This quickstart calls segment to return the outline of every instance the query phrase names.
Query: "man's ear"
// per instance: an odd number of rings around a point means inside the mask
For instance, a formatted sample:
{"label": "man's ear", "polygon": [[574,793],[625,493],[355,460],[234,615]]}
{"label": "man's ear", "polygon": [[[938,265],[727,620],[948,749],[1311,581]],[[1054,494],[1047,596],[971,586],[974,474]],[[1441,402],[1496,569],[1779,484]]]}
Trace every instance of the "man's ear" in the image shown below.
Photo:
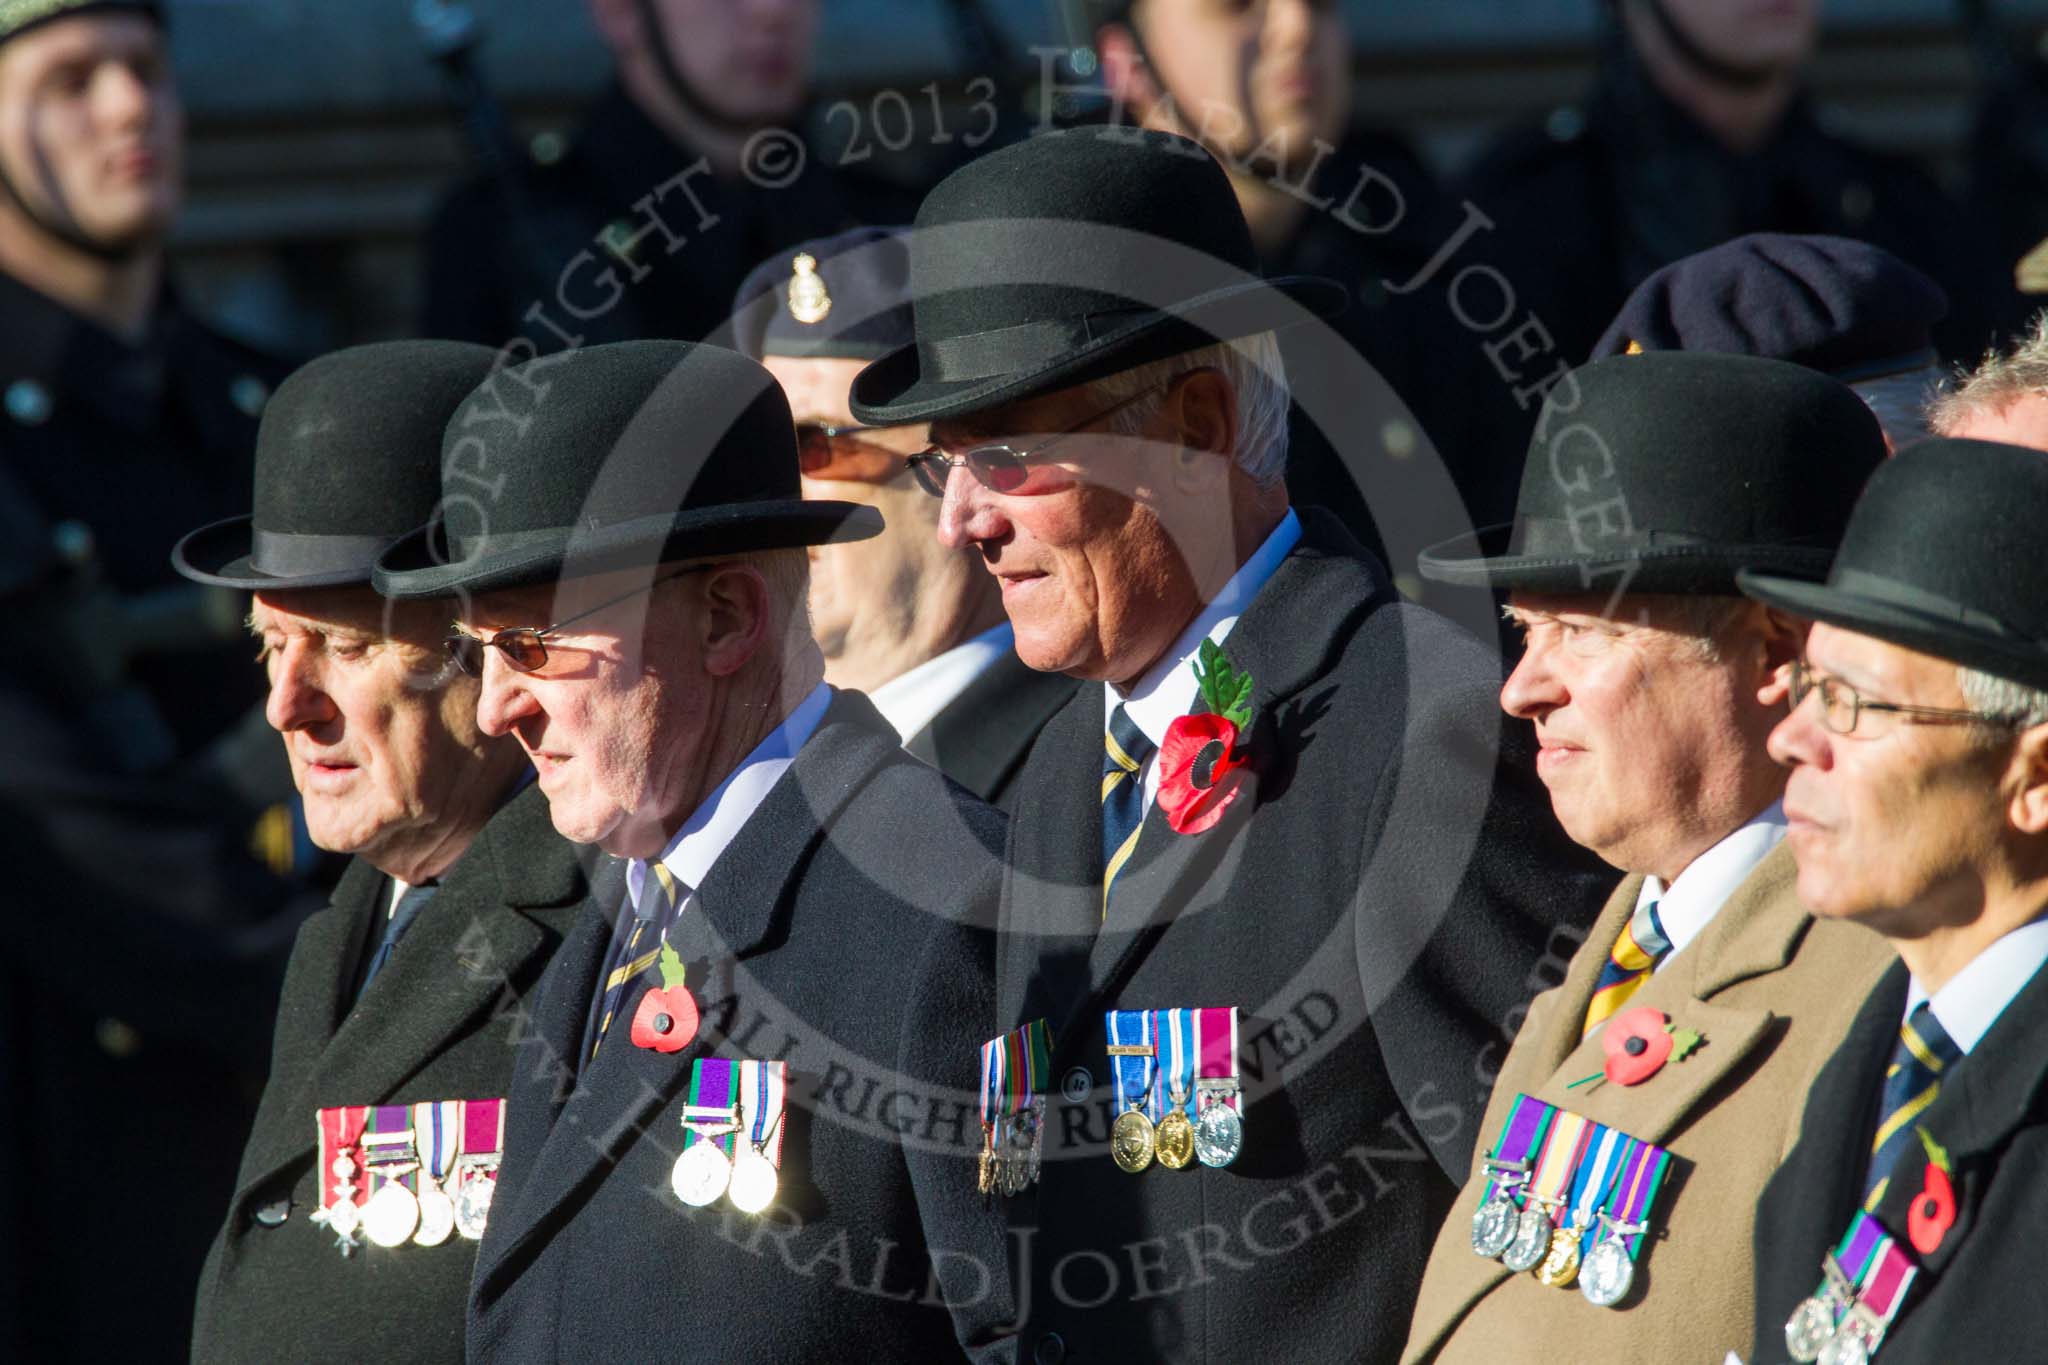
{"label": "man's ear", "polygon": [[2033,726],[2022,732],[2018,740],[2009,772],[2013,793],[2008,810],[2008,817],[2016,829],[2027,835],[2041,835],[2048,832],[2048,723]]}
{"label": "man's ear", "polygon": [[593,23],[608,48],[616,55],[638,50],[645,36],[641,10],[635,0],[586,0]]}
{"label": "man's ear", "polygon": [[1160,87],[1135,36],[1127,25],[1119,22],[1102,25],[1096,33],[1096,51],[1101,64],[1105,86],[1115,107],[1124,112],[1124,122],[1141,124],[1162,99]]}
{"label": "man's ear", "polygon": [[760,650],[768,638],[771,609],[769,590],[761,571],[751,565],[735,563],[711,572],[704,580],[699,629],[704,651],[704,671],[715,677],[729,677],[739,672]]}

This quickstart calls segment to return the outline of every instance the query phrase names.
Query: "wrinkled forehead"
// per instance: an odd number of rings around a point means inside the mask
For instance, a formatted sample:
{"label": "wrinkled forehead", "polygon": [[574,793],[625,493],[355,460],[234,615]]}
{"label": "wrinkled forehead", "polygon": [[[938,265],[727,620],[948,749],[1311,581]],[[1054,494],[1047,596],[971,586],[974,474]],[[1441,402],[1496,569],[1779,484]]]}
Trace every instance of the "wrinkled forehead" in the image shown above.
{"label": "wrinkled forehead", "polygon": [[650,564],[611,572],[573,577],[550,583],[504,589],[477,594],[456,604],[455,619],[477,630],[494,630],[521,627],[540,629],[596,609],[603,605],[626,597],[621,606],[631,606],[634,593],[644,594],[637,600],[645,604],[647,590],[677,571],[674,564]]}
{"label": "wrinkled forehead", "polygon": [[1809,634],[1805,652],[1806,661],[1815,670],[1884,700],[1936,705],[1958,705],[1962,696],[1956,663],[1832,624],[1816,623]]}
{"label": "wrinkled forehead", "polygon": [[287,634],[342,631],[365,637],[404,634],[430,615],[428,603],[401,603],[385,600],[367,586],[340,587],[257,593],[253,595],[250,622],[259,631],[275,631]]}
{"label": "wrinkled forehead", "polygon": [[1052,434],[1064,431],[1091,414],[1093,399],[1089,386],[1084,384],[932,423],[929,437],[934,444],[951,449],[980,442],[986,443],[1011,438]]}

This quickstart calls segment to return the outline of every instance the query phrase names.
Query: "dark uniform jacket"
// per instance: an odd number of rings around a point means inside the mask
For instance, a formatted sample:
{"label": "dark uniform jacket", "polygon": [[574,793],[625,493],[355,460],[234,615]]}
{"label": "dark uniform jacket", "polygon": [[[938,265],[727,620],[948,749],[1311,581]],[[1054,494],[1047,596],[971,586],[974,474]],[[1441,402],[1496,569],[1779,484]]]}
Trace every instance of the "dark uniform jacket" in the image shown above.
{"label": "dark uniform jacket", "polygon": [[1012,815],[1020,795],[1015,782],[1037,737],[1047,721],[1069,701],[1078,685],[1072,679],[1031,669],[1012,650],[1005,653],[905,743],[905,748],[981,799]]}
{"label": "dark uniform jacket", "polygon": [[[1013,827],[998,956],[999,1030],[1044,1017],[1055,1033],[1053,1105],[1040,1185],[1008,1203],[1025,1359],[1060,1360],[1395,1360],[1433,1235],[1470,1163],[1489,1086],[1481,1055],[1525,999],[1527,969],[1557,934],[1573,947],[1615,878],[1569,850],[1527,765],[1526,739],[1503,745],[1497,658],[1439,616],[1398,603],[1382,570],[1326,514],[1307,512],[1302,541],[1253,600],[1223,646],[1255,683],[1250,784],[1209,833],[1176,835],[1155,801],[1099,932],[1103,689],[1087,685],[1043,733],[1021,780],[1032,801]],[[1116,1105],[1105,1044],[1105,1009],[1240,1008],[1239,1068],[1246,1100],[1242,1154],[1226,1169],[1120,1171],[1106,1147]]]}
{"label": "dark uniform jacket", "polygon": [[[826,146],[806,149],[788,184],[768,189],[791,169],[778,163],[765,168],[766,183],[696,174],[672,186],[700,157],[674,142],[615,85],[599,100],[569,151],[553,166],[523,165],[513,181],[479,180],[457,188],[437,213],[427,239],[424,334],[501,346],[523,334],[544,354],[572,345],[652,338],[703,339],[730,319],[733,294],[753,266],[789,246],[863,224],[908,222],[918,197],[881,181],[832,170]],[[627,235],[645,234],[622,258],[601,243],[614,224]],[[600,279],[609,268],[618,287]]]}
{"label": "dark uniform jacket", "polygon": [[[1475,265],[1492,266],[1508,278],[1512,300],[1476,276],[1461,291],[1463,309],[1483,330],[1450,322],[1446,354],[1474,376],[1465,405],[1478,424],[1444,434],[1451,441],[1487,441],[1506,463],[1495,504],[1476,509],[1480,525],[1509,519],[1521,457],[1539,403],[1518,407],[1511,392],[1552,371],[1555,358],[1581,365],[1636,285],[1658,267],[1745,233],[1761,231],[1834,234],[1873,242],[1927,272],[1950,293],[1951,314],[1936,330],[1936,343],[1951,360],[1972,360],[1991,342],[2012,291],[2009,264],[1999,265],[1975,226],[1932,178],[1907,158],[1868,150],[1826,131],[1809,102],[1796,102],[1765,146],[1745,156],[1729,152],[1652,86],[1630,58],[1612,60],[1591,100],[1510,132],[1484,152],[1457,189],[1496,225],[1476,235],[1440,275]],[[1525,361],[1511,348],[1499,363],[1523,377],[1505,381],[1480,352],[1534,316],[1554,347]]]}
{"label": "dark uniform jacket", "polygon": [[[704,1019],[696,1040],[671,1055],[635,1046],[617,1023],[579,1079],[573,1066],[624,890],[619,876],[582,917],[542,983],[511,1094],[506,1158],[471,1294],[469,1355],[493,1362],[708,1360],[743,1362],[949,1359],[994,1340],[1010,1314],[1000,1275],[1000,1220],[976,1194],[978,1047],[991,1008],[986,926],[993,920],[1004,819],[910,756],[864,695],[842,691],[786,772],[724,850],[671,933]],[[683,1205],[670,1188],[693,1063],[704,1056],[786,1060],[790,1073],[779,1194],[763,1217],[741,1215],[724,1199],[702,1210]]]}
{"label": "dark uniform jacket", "polygon": [[[1955,1220],[1929,1254],[1912,1249],[1908,1212],[1926,1187],[1929,1156],[1922,1144],[1909,1144],[1874,1215],[1919,1264],[1919,1275],[1874,1359],[1889,1365],[2038,1360],[2048,1336],[2048,1301],[2037,1291],[2039,1264],[2033,1253],[2048,1218],[2048,1005],[2048,970],[2023,987],[1968,1056],[1946,1075],[1936,1099],[1914,1122],[1947,1154],[1952,1174]],[[1781,1365],[1788,1360],[1784,1324],[1822,1280],[1822,1260],[1847,1230],[1858,1203],[1886,1068],[1898,1041],[1908,990],[1908,972],[1899,964],[1873,990],[1843,1044],[1810,1090],[1799,1144],[1763,1193],[1756,1217],[1756,1325],[1749,1365]]]}
{"label": "dark uniform jacket", "polygon": [[381,944],[393,885],[389,878],[364,861],[353,862],[327,909],[306,921],[292,955],[273,1046],[272,1071],[227,1211],[199,1282],[194,1361],[463,1360],[464,1308],[477,1245],[456,1235],[436,1247],[364,1245],[344,1259],[331,1232],[309,1220],[319,1207],[316,1112],[327,1107],[502,1098],[516,1053],[517,1012],[585,901],[585,877],[574,848],[553,831],[544,794],[529,786],[491,818],[405,932],[390,960],[355,1000],[365,961]]}
{"label": "dark uniform jacket", "polygon": [[[0,1111],[31,1118],[0,1133],[0,1342],[0,1359],[177,1361],[190,1335],[191,1289],[232,1179],[266,1066],[267,1031],[290,938],[289,886],[270,875],[248,849],[257,789],[291,790],[276,737],[257,748],[255,770],[229,780],[192,756],[262,698],[262,675],[235,620],[197,649],[200,592],[171,571],[169,548],[186,529],[248,509],[257,414],[282,367],[199,323],[167,293],[142,341],[129,345],[16,279],[0,273],[0,606],[19,645],[0,666],[0,726],[11,738],[0,772],[0,856],[12,871],[0,909],[10,929],[0,964]],[[66,522],[65,547],[90,546],[91,565],[68,565],[53,542]],[[124,1285],[119,1311],[108,1311],[108,1284]]]}

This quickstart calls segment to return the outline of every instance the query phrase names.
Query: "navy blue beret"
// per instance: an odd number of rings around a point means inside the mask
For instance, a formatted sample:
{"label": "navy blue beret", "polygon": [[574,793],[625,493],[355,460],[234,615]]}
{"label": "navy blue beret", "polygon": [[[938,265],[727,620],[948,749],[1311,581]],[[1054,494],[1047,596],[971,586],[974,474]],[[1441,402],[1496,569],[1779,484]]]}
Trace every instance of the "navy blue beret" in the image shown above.
{"label": "navy blue beret", "polygon": [[873,360],[914,340],[906,227],[861,227],[835,237],[814,240],[779,253],[755,268],[742,283],[735,300],[733,327],[735,348],[756,361],[765,355]]}
{"label": "navy blue beret", "polygon": [[1937,363],[1930,328],[1948,312],[1948,297],[1935,281],[1891,253],[1864,242],[1832,236],[1760,233],[1744,236],[1680,260],[1652,274],[1633,293],[1592,352],[1592,360],[1626,352],[1678,350],[1747,355],[1793,362],[1851,383]]}

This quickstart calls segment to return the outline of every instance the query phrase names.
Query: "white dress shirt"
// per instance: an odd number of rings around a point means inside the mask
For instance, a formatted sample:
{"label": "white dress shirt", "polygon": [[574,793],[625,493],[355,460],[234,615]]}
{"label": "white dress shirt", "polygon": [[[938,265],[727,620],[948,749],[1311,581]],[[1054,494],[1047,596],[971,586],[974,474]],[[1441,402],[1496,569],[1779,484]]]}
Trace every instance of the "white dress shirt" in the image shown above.
{"label": "white dress shirt", "polygon": [[[1933,1014],[1963,1054],[1969,1054],[2015,997],[2027,986],[2048,959],[2048,915],[2006,933],[1982,951],[1930,998]],[[1930,996],[1917,978],[1910,981],[1906,1016]]]}
{"label": "white dress shirt", "polygon": [[1014,648],[1014,629],[1007,621],[921,664],[869,692],[870,700],[898,733],[900,741],[907,742],[931,723],[937,714],[959,697],[973,682]]}
{"label": "white dress shirt", "polygon": [[[1301,539],[1301,523],[1291,507],[1275,529],[1193,620],[1158,662],[1134,685],[1128,695],[1120,695],[1113,685],[1105,684],[1105,726],[1119,703],[1135,725],[1158,747],[1175,719],[1191,712],[1200,693],[1194,670],[1201,641],[1206,638],[1222,646],[1242,613]],[[1143,766],[1143,809],[1148,812],[1160,784],[1156,751]]]}
{"label": "white dress shirt", "polygon": [[1650,901],[1658,901],[1657,916],[1672,949],[1659,961],[1655,970],[1661,971],[1703,930],[1738,887],[1785,838],[1787,823],[1781,802],[1776,802],[1691,862],[1668,887],[1656,876],[1647,877],[1638,895],[1637,909]]}

